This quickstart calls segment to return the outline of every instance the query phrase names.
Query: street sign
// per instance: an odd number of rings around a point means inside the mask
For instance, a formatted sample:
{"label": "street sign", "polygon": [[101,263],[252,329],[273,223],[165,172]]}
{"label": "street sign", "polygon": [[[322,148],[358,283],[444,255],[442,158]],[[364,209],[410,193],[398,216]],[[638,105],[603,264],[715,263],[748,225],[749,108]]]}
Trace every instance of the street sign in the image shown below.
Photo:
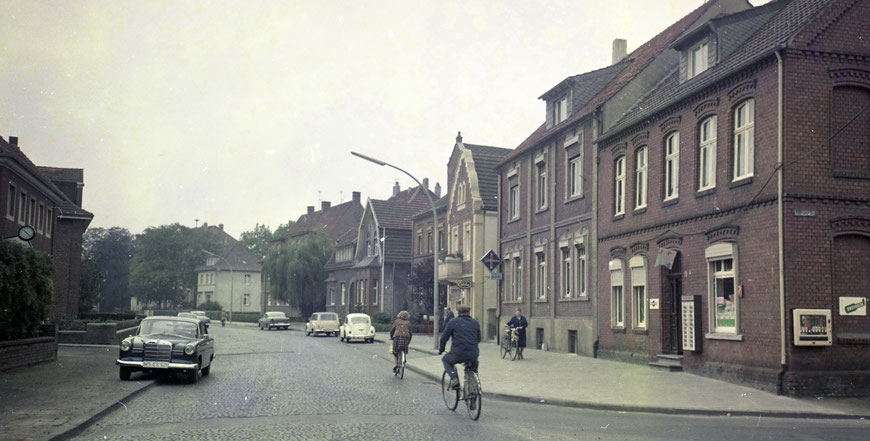
{"label": "street sign", "polygon": [[501,262],[501,258],[492,250],[488,251],[480,260],[489,270],[491,272],[497,268]]}
{"label": "street sign", "polygon": [[503,278],[503,273],[497,272],[491,272],[491,279],[494,280],[502,280]]}
{"label": "street sign", "polygon": [[461,289],[468,289],[472,287],[473,286],[473,282],[469,279],[463,279],[456,282],[456,286]]}

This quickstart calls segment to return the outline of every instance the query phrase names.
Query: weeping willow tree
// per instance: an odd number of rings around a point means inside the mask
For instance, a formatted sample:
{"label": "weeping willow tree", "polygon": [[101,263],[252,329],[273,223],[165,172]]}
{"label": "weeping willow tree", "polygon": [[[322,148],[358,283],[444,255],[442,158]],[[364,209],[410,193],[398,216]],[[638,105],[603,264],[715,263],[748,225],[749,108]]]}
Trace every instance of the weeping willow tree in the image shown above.
{"label": "weeping willow tree", "polygon": [[332,241],[325,234],[317,233],[290,240],[282,246],[270,250],[264,262],[264,268],[269,278],[271,296],[275,299],[286,302],[301,312],[302,316],[306,317],[317,310],[321,310],[325,304],[325,280],[327,276],[324,266],[332,256],[334,249]]}

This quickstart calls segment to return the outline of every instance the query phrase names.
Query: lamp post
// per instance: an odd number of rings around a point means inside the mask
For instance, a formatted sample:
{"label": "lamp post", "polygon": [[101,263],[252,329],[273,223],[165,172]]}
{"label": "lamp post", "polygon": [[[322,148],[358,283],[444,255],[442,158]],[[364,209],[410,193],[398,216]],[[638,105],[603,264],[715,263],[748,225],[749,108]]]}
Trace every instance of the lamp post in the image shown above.
{"label": "lamp post", "polygon": [[[439,347],[438,335],[439,331],[439,321],[440,314],[439,310],[438,269],[438,261],[435,254],[439,248],[438,237],[434,238],[435,246],[433,253],[433,337],[435,349]],[[409,176],[416,184],[422,188],[422,185],[418,179],[406,171],[396,166],[380,160],[355,152],[351,152],[351,154],[362,159],[369,161],[381,166],[387,166],[395,169]],[[427,189],[423,189],[426,196],[430,204],[433,216],[433,231],[437,231],[438,222],[437,219],[437,212],[433,201]]]}
{"label": "lamp post", "polygon": [[202,252],[210,256],[215,257],[224,261],[227,265],[229,269],[230,273],[231,281],[230,304],[230,308],[228,318],[228,322],[232,324],[232,320],[234,289],[234,274],[233,270],[229,261],[222,256],[216,254],[203,249]]}

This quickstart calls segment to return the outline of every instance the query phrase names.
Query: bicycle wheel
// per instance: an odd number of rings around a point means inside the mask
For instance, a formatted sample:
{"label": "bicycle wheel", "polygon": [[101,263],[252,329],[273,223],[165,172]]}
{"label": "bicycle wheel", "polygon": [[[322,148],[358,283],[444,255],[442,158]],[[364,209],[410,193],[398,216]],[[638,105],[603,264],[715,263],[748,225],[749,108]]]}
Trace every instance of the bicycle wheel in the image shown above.
{"label": "bicycle wheel", "polygon": [[401,351],[399,355],[400,358],[399,363],[399,370],[398,375],[400,379],[403,379],[405,370],[406,359],[406,355],[404,351]]}
{"label": "bicycle wheel", "polygon": [[450,377],[446,371],[444,371],[441,382],[442,396],[444,400],[445,404],[449,410],[454,411],[458,404],[460,391],[449,388]]}
{"label": "bicycle wheel", "polygon": [[508,338],[503,337],[502,342],[500,347],[500,351],[502,359],[506,357],[510,357],[511,355],[511,349],[512,349],[510,340],[509,336]]}
{"label": "bicycle wheel", "polygon": [[518,347],[516,342],[512,342],[512,346],[513,352],[511,358],[511,360],[516,360],[519,353]]}
{"label": "bicycle wheel", "polygon": [[479,384],[479,379],[476,372],[468,372],[466,376],[465,389],[466,391],[465,398],[468,414],[471,419],[476,420],[479,418],[481,412],[482,402],[482,395]]}

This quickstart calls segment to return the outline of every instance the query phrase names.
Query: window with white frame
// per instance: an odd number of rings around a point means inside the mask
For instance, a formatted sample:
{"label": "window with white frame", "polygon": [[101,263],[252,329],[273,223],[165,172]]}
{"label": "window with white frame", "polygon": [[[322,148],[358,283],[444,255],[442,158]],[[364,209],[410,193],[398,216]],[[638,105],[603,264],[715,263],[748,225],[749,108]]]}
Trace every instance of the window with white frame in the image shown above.
{"label": "window with white frame", "polygon": [[471,223],[469,222],[465,222],[463,228],[464,232],[463,237],[463,260],[470,260],[473,251],[472,242],[472,236]]}
{"label": "window with white frame", "polygon": [[433,232],[431,227],[430,226],[427,230],[427,253],[431,253],[433,250]]}
{"label": "window with white frame", "polygon": [[752,176],[754,172],[754,99],[749,99],[738,105],[734,112],[734,168],[733,179],[734,181]]}
{"label": "window with white frame", "polygon": [[540,211],[547,207],[547,167],[545,161],[541,161],[536,164],[537,174],[537,207]]}
{"label": "window with white frame", "polygon": [[648,168],[647,159],[647,147],[642,147],[636,150],[635,159],[636,165],[635,170],[636,174],[635,179],[635,209],[645,208],[647,205],[647,172]]}
{"label": "window with white frame", "polygon": [[443,224],[440,224],[438,228],[438,242],[436,246],[440,252],[446,249],[447,245],[444,235],[444,228]]}
{"label": "window with white frame", "polygon": [[379,296],[379,289],[378,291],[379,285],[378,280],[374,280],[376,281],[373,281],[372,293],[373,299],[372,297],[372,302],[373,306],[378,304]]}
{"label": "window with white frame", "polygon": [[629,265],[631,273],[632,299],[632,326],[636,329],[646,329],[648,326],[647,311],[647,298],[646,281],[647,277],[646,264],[646,258],[643,256],[634,256],[629,261]]}
{"label": "window with white frame", "polygon": [[8,186],[6,214],[6,217],[11,220],[15,220],[15,207],[17,191],[16,186],[11,182],[9,182]]}
{"label": "window with white frame", "polygon": [[368,233],[367,232],[365,241],[366,243],[366,256],[372,256],[373,254],[372,246],[371,237],[370,233]]}
{"label": "window with white frame", "polygon": [[26,223],[27,215],[27,195],[23,190],[19,195],[18,220],[19,225],[23,225]]}
{"label": "window with white frame", "polygon": [[567,198],[572,198],[581,196],[583,190],[582,185],[583,181],[582,166],[582,161],[583,157],[582,154],[574,157],[568,161],[567,178],[568,178],[567,185]]}
{"label": "window with white frame", "polygon": [[568,113],[568,98],[569,97],[565,96],[554,102],[553,107],[553,125],[556,125],[567,119]]}
{"label": "window with white frame", "polygon": [[451,244],[450,251],[455,254],[460,252],[459,245],[459,226],[452,226],[451,231]]}
{"label": "window with white frame", "polygon": [[511,301],[522,301],[522,285],[523,281],[522,276],[522,265],[521,258],[517,256],[512,259],[512,265],[510,277],[511,280],[510,285],[510,289],[508,295],[508,299]]}
{"label": "window with white frame", "polygon": [[365,305],[366,303],[366,297],[365,280],[364,280],[359,283],[359,295],[358,304],[361,305]]}
{"label": "window with white frame", "polygon": [[687,79],[690,79],[708,69],[708,61],[709,47],[708,43],[704,42],[692,48],[688,52],[688,64]]}
{"label": "window with white frame", "polygon": [[466,201],[466,187],[464,182],[459,182],[457,185],[457,193],[456,198],[457,202],[457,206],[462,206]]}
{"label": "window with white frame", "polygon": [[625,198],[625,157],[621,156],[615,160],[615,189],[614,199],[615,205],[615,214],[616,216],[624,214],[625,206],[624,208]]}
{"label": "window with white frame", "polygon": [[46,214],[47,216],[45,230],[45,236],[50,237],[52,232],[53,224],[53,210],[50,206],[46,206]]}
{"label": "window with white frame", "polygon": [[331,305],[335,305],[335,295],[334,288],[331,287],[327,289],[327,294],[328,304]]}
{"label": "window with white frame", "polygon": [[244,277],[244,284],[246,285],[250,285],[251,283],[251,275],[249,274],[245,274]]}
{"label": "window with white frame", "polygon": [[714,115],[707,118],[702,121],[699,129],[699,191],[710,189],[715,187],[716,183],[716,152],[717,130],[717,117]]}
{"label": "window with white frame", "polygon": [[43,202],[39,202],[39,205],[37,211],[37,215],[36,228],[38,233],[43,233],[44,229],[45,211],[45,206]]}
{"label": "window with white frame", "polygon": [[509,216],[511,220],[518,219],[520,215],[519,204],[519,200],[520,196],[519,191],[519,185],[518,178],[515,176],[508,180],[509,186]]}
{"label": "window with white frame", "polygon": [[587,258],[584,244],[579,244],[575,246],[576,264],[575,263],[576,272],[576,286],[575,290],[577,296],[584,297],[586,296],[587,277]]}
{"label": "window with white frame", "polygon": [[709,292],[711,318],[711,329],[713,333],[737,334],[738,328],[738,320],[739,304],[736,294],[736,251],[734,243],[718,243],[707,248],[705,252],[708,264],[709,284],[708,288]]}
{"label": "window with white frame", "polygon": [[623,279],[624,281],[622,260],[618,259],[614,259],[609,263],[611,279],[611,326],[615,328],[624,327],[624,306]]}
{"label": "window with white frame", "polygon": [[572,259],[570,247],[560,247],[562,260],[561,265],[561,293],[563,298],[570,298],[574,296],[572,288],[573,271],[572,270]]}
{"label": "window with white frame", "polygon": [[541,300],[546,299],[547,290],[546,277],[546,259],[544,251],[541,250],[535,253],[536,258],[535,279],[536,299]]}
{"label": "window with white frame", "polygon": [[31,196],[29,203],[29,225],[34,226],[37,224],[37,202],[35,198]]}
{"label": "window with white frame", "polygon": [[423,242],[422,230],[418,230],[417,237],[417,255],[422,254],[424,253]]}
{"label": "window with white frame", "polygon": [[665,143],[665,196],[664,200],[676,199],[679,195],[679,132],[674,132],[667,136]]}
{"label": "window with white frame", "polygon": [[250,294],[246,294],[248,293],[244,294],[243,295],[243,305],[245,306],[250,305]]}
{"label": "window with white frame", "polygon": [[346,284],[344,283],[340,283],[340,301],[341,305],[345,305],[347,296]]}

